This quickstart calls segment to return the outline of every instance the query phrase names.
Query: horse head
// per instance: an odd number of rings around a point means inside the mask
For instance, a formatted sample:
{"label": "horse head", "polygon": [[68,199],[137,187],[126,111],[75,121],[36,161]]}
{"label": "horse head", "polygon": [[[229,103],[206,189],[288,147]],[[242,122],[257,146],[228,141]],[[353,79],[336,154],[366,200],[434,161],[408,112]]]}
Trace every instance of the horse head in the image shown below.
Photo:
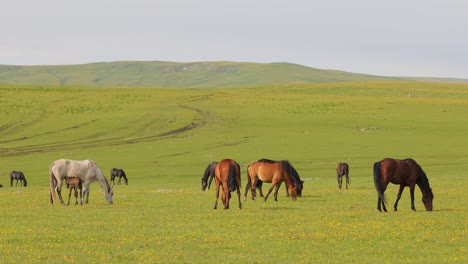
{"label": "horse head", "polygon": [[113,191],[111,187],[110,186],[109,184],[107,192],[105,193],[105,197],[108,203],[113,204]]}
{"label": "horse head", "polygon": [[208,185],[207,180],[207,179],[202,178],[201,180],[202,184],[201,182],[201,187],[202,191],[205,191]]}
{"label": "horse head", "polygon": [[292,186],[294,187],[288,188],[288,190],[289,194],[293,201],[296,201],[297,197],[297,190],[296,186]]}
{"label": "horse head", "polygon": [[432,211],[433,209],[433,200],[434,196],[431,189],[429,189],[429,190],[423,193],[423,196],[422,201],[427,211]]}

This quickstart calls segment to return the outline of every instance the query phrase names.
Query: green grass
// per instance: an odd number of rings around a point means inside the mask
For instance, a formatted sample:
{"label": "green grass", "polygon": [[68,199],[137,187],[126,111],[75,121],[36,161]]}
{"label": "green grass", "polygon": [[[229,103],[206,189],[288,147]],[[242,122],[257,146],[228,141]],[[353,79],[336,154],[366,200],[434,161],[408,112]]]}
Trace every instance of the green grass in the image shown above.
{"label": "green grass", "polygon": [[[347,83],[275,85],[225,89],[108,88],[0,86],[0,180],[1,222],[0,251],[4,263],[42,262],[119,263],[220,263],[351,262],[356,263],[395,262],[428,263],[466,262],[467,226],[466,202],[467,139],[468,85],[389,82]],[[234,157],[241,165],[243,186],[246,182],[246,167],[251,161],[262,158],[290,160],[305,181],[303,196],[295,202],[285,196],[284,187],[280,191],[278,201],[244,201],[242,210],[237,209],[236,195],[231,200],[231,210],[213,210],[215,190],[200,191],[200,178],[209,162]],[[111,167],[124,168],[129,178],[129,186],[114,186],[114,204],[108,206],[97,183],[91,185],[90,204],[83,206],[50,206],[48,169],[51,162],[60,158],[95,160],[108,178]],[[403,193],[398,212],[380,213],[376,210],[377,198],[372,179],[372,163],[386,157],[415,158],[427,173],[435,196],[433,213],[424,211],[419,190],[415,193],[416,212],[411,211],[408,190]],[[334,169],[339,161],[349,162],[351,182],[349,190],[338,190]],[[28,180],[28,187],[9,187],[10,170],[22,170]],[[391,184],[386,192],[391,209],[399,187]],[[416,98],[408,98],[409,93],[416,93]],[[68,200],[68,189],[63,193]]]}

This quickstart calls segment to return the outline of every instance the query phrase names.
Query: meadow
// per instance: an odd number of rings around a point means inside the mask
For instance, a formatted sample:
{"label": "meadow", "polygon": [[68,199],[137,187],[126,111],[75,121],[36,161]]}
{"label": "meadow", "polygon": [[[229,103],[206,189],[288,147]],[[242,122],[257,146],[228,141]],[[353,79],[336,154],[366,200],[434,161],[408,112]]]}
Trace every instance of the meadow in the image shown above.
{"label": "meadow", "polygon": [[[335,83],[268,85],[220,89],[106,88],[0,85],[0,196],[0,250],[3,263],[101,263],[105,261],[113,263],[343,263],[452,263],[466,263],[467,213],[463,202],[467,200],[468,140],[468,85],[407,82],[347,82]],[[236,196],[231,199],[231,210],[214,209],[215,193],[213,185],[206,192],[201,192],[201,177],[208,163],[231,157],[241,163],[242,195],[246,181],[246,167],[250,162],[262,158],[290,160],[305,182],[302,196],[295,202],[285,196],[284,186],[280,190],[277,203],[271,195],[267,201],[247,199],[239,211]],[[124,168],[130,184],[114,186],[114,205],[107,204],[98,183],[91,184],[90,203],[82,206],[51,206],[49,196],[49,164],[60,158],[95,160],[108,178],[111,167]],[[377,211],[377,196],[372,177],[372,164],[386,157],[414,158],[427,173],[434,195],[434,211],[426,213],[417,187],[415,197],[416,212],[410,209],[409,189],[405,189],[397,212],[381,213]],[[350,164],[351,185],[348,190],[338,190],[335,169],[339,161]],[[28,181],[28,187],[10,187],[9,174],[11,170],[22,170]],[[388,208],[392,208],[399,186],[389,185],[387,190]],[[68,189],[62,192],[68,200]],[[270,184],[263,184],[265,193]]]}

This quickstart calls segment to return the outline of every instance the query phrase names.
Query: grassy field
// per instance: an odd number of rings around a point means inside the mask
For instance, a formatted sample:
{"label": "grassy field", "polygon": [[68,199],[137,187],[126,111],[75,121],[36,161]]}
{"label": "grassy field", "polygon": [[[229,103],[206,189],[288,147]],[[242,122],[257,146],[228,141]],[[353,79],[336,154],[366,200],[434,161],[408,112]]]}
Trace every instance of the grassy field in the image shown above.
{"label": "grassy field", "polygon": [[[61,263],[65,262],[98,263],[105,261],[113,263],[319,263],[328,262],[377,263],[437,263],[466,262],[467,212],[463,202],[467,200],[468,140],[468,85],[390,82],[344,83],[278,85],[223,89],[101,88],[63,87],[0,86],[0,190],[1,215],[0,251],[3,263]],[[233,157],[241,164],[242,184],[246,183],[246,166],[259,158],[288,159],[305,181],[303,196],[295,202],[286,197],[282,187],[277,202],[270,197],[268,201],[244,201],[242,210],[237,209],[237,200],[234,195],[229,210],[213,210],[215,199],[214,187],[202,193],[200,179],[209,162]],[[95,160],[108,178],[111,167],[124,168],[129,178],[129,185],[114,186],[114,205],[107,204],[97,182],[91,185],[90,204],[82,206],[50,206],[48,169],[51,162],[61,158]],[[380,213],[376,210],[377,196],[372,178],[372,163],[386,157],[413,158],[426,170],[435,197],[433,213],[424,211],[420,191],[416,190],[416,213],[410,209],[409,189],[404,191],[398,212]],[[349,190],[338,190],[335,169],[338,162],[349,162],[351,182]],[[29,187],[9,187],[10,170],[23,170]],[[386,193],[391,209],[399,187],[391,184]]]}

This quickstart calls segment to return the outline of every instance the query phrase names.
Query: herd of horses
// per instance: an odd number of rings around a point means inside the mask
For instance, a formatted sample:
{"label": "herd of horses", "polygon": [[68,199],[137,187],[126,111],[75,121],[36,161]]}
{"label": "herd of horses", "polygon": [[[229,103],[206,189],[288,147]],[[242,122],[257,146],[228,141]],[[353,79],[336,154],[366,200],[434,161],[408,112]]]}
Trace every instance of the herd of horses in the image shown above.
{"label": "herd of horses", "polygon": [[[65,204],[61,192],[63,181],[71,192],[69,192],[68,205],[70,204],[70,200],[73,190],[76,201],[74,205],[78,205],[78,193],[80,197],[80,204],[87,203],[89,202],[89,187],[91,183],[95,181],[99,182],[104,192],[104,195],[108,203],[113,203],[113,193],[111,185],[94,161],[88,160],[76,161],[78,160],[60,159],[51,163],[49,172],[50,176],[50,198],[51,204],[56,204],[56,197],[55,193],[57,193],[60,200],[61,204]],[[116,177],[119,179],[117,185],[121,185],[121,180],[123,177],[125,185],[128,185],[128,179],[123,169],[112,168],[110,172],[111,177],[110,181],[114,187]],[[13,181],[16,180],[16,186],[20,181],[20,186],[27,186],[26,176],[20,171],[12,171],[10,174],[10,186],[13,187]]]}
{"label": "herd of horses", "polygon": [[[112,186],[93,160],[78,160],[60,159],[51,163],[49,172],[50,178],[50,200],[52,205],[56,204],[56,192],[62,204],[65,204],[60,190],[64,181],[69,191],[68,206],[73,190],[75,198],[75,205],[78,205],[78,193],[80,197],[80,204],[88,203],[90,183],[96,181],[100,184],[107,202],[113,204],[113,192],[112,187],[115,183],[115,178],[119,178],[117,185],[121,184],[121,178],[128,186],[128,178],[122,169],[113,168],[110,173]],[[397,211],[398,203],[405,187],[410,187],[411,209],[415,211],[414,198],[414,191],[417,184],[422,194],[422,201],[427,211],[432,211],[434,196],[427,177],[420,165],[413,158],[403,159],[386,158],[374,163],[373,170],[374,185],[378,195],[377,210],[387,212],[386,199],[384,193],[389,183],[400,185],[396,201],[393,209]],[[274,198],[277,202],[278,190],[284,181],[286,188],[286,194],[294,201],[302,195],[304,181],[300,177],[297,171],[288,160],[279,160],[261,159],[250,163],[247,167],[247,183],[245,187],[244,200],[245,202],[250,188],[252,200],[255,200],[257,189],[266,202],[274,188]],[[216,195],[214,209],[217,209],[220,190],[222,190],[222,200],[224,209],[229,209],[229,203],[231,196],[231,192],[237,192],[239,209],[242,209],[241,196],[241,172],[239,163],[232,159],[224,159],[218,162],[211,162],[206,168],[202,180],[201,187],[203,191],[210,188],[213,178],[215,179]],[[336,169],[338,186],[341,190],[344,176],[346,179],[346,190],[350,184],[349,173],[349,165],[345,163],[339,163]],[[10,186],[13,187],[13,181],[16,180],[16,185],[27,186],[27,181],[22,171],[11,171],[10,176]],[[263,196],[262,187],[263,182],[271,183],[268,193]]]}
{"label": "herd of horses", "polygon": [[[400,185],[399,191],[394,206],[394,210],[397,211],[397,206],[405,187],[409,187],[411,200],[411,209],[416,210],[414,204],[414,191],[416,184],[420,189],[423,197],[422,201],[427,211],[433,211],[433,203],[434,196],[427,177],[421,167],[414,159],[408,158],[403,160],[390,158],[386,158],[373,164],[373,175],[375,187],[378,194],[377,210],[388,212],[385,205],[386,201],[384,193],[389,183]],[[245,188],[244,201],[246,201],[249,188],[254,201],[258,189],[261,197],[263,197],[262,186],[263,182],[272,183],[264,199],[266,201],[273,189],[275,189],[274,197],[276,202],[279,186],[285,181],[287,195],[294,201],[301,196],[304,182],[290,162],[283,160],[277,161],[266,159],[260,159],[249,164],[247,168],[247,184]],[[203,176],[201,185],[202,191],[210,188],[213,178],[215,179],[216,191],[216,196],[214,208],[217,209],[220,189],[222,189],[222,198],[224,209],[229,209],[229,202],[233,191],[237,192],[239,208],[242,208],[240,189],[241,187],[240,166],[234,159],[224,159],[219,162],[211,162],[206,168]],[[349,165],[346,163],[339,163],[336,169],[337,174],[338,188],[342,188],[343,177],[346,177],[346,190],[350,184],[349,173]]]}

